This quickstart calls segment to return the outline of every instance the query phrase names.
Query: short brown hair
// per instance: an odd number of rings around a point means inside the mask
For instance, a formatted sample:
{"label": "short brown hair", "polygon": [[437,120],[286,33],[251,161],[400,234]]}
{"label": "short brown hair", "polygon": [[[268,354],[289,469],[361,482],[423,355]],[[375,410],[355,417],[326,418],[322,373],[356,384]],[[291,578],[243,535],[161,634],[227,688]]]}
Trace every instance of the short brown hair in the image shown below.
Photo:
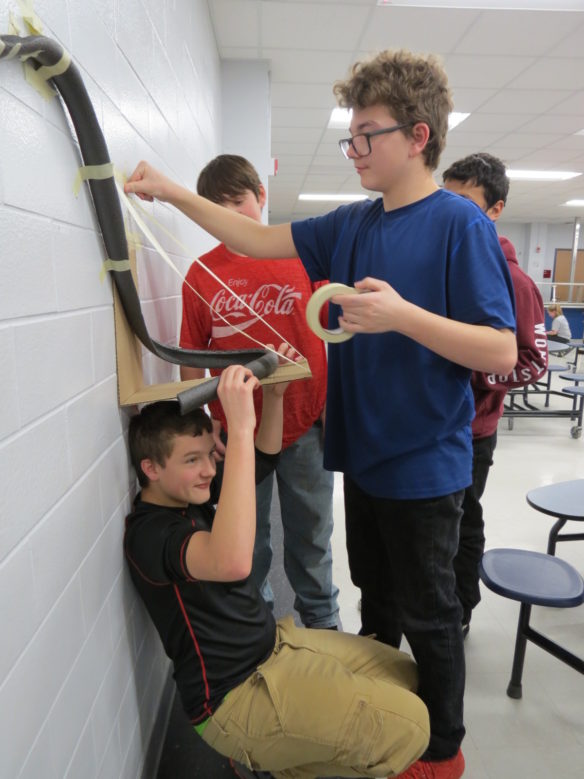
{"label": "short brown hair", "polygon": [[[413,125],[423,121],[430,127],[430,137],[422,153],[427,167],[431,170],[436,169],[445,144],[448,127],[448,115],[454,108],[446,74],[438,59],[433,55],[424,56],[401,50],[394,51],[388,50],[380,53],[373,58],[353,65],[349,79],[334,83],[333,91],[339,104],[343,107],[361,109],[376,105],[384,105],[398,123]],[[410,132],[407,127],[404,132]]]}
{"label": "short brown hair", "polygon": [[130,420],[128,440],[131,461],[141,487],[148,486],[149,480],[142,470],[141,465],[142,460],[149,459],[163,466],[172,453],[175,438],[179,435],[199,436],[204,432],[212,433],[212,422],[202,409],[196,409],[182,416],[178,401],[159,401],[143,407],[141,411]]}
{"label": "short brown hair", "polygon": [[198,178],[197,185],[197,194],[219,204],[227,200],[233,200],[242,195],[247,191],[252,191],[259,202],[261,183],[258,173],[252,164],[242,156],[230,154],[224,154],[216,157],[204,167]]}

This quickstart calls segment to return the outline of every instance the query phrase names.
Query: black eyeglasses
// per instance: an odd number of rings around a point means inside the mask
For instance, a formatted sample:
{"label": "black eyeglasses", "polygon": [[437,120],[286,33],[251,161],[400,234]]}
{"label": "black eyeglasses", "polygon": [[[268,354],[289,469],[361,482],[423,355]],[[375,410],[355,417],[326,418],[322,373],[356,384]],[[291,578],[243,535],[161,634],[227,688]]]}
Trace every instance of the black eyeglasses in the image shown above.
{"label": "black eyeglasses", "polygon": [[370,139],[375,136],[392,133],[405,128],[411,126],[411,123],[404,123],[390,127],[367,133],[359,133],[350,138],[342,139],[338,142],[339,147],[345,158],[349,159],[349,150],[352,146],[355,156],[362,157],[368,156],[372,152]]}

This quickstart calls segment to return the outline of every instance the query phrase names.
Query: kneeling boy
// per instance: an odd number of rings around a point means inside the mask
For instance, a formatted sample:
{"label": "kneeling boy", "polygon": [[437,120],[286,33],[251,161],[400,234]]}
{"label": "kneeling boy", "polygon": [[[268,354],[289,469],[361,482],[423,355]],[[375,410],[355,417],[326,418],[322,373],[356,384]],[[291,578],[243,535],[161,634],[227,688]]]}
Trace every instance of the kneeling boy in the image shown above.
{"label": "kneeling boy", "polygon": [[278,779],[311,779],[317,776],[377,777],[398,774],[423,753],[430,737],[427,708],[413,692],[417,684],[416,666],[408,656],[384,644],[361,636],[297,628],[290,617],[277,623],[250,577],[255,530],[255,484],[274,469],[281,445],[283,384],[265,387],[262,418],[254,444],[255,414],[252,394],[260,384],[245,366],[231,366],[222,373],[218,391],[230,430],[222,473],[217,475],[211,421],[201,409],[181,417],[177,402],[165,401],[147,406],[131,420],[129,435],[130,452],[142,489],[127,520],[124,544],[131,575],[174,665],[174,676],[185,709],[196,730],[210,746],[246,767],[243,771],[268,770]]}

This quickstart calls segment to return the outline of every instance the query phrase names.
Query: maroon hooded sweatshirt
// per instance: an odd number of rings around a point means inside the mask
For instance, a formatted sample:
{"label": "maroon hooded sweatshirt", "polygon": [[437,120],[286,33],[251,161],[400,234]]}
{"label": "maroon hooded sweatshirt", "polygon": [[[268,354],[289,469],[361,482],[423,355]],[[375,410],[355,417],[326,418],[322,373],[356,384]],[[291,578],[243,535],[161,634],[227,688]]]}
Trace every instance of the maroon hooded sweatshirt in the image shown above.
{"label": "maroon hooded sweatshirt", "polygon": [[541,295],[534,281],[519,267],[514,246],[506,237],[500,237],[499,241],[509,267],[515,294],[517,323],[516,332],[518,351],[518,361],[512,372],[506,376],[473,372],[471,381],[475,402],[475,417],[472,424],[473,438],[483,438],[491,436],[496,431],[498,422],[504,411],[504,399],[508,390],[537,382],[547,370],[548,358],[544,306]]}

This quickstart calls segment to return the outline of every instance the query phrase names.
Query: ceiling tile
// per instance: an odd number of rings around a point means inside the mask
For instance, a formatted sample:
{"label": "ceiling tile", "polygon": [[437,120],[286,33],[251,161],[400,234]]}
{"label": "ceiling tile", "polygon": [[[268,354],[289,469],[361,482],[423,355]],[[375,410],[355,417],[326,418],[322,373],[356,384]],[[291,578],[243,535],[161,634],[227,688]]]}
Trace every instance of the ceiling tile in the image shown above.
{"label": "ceiling tile", "polygon": [[[545,90],[541,89],[503,89],[496,93],[481,106],[481,110],[487,113],[530,114],[538,114],[544,112],[568,99],[574,93],[570,90],[552,89]],[[581,104],[584,106],[584,96]],[[569,113],[567,110],[560,113]]]}
{"label": "ceiling tile", "polygon": [[272,140],[272,155],[280,157],[287,156],[309,155],[313,156],[318,145],[313,143],[292,143],[288,142],[284,143],[276,143]]}
{"label": "ceiling tile", "polygon": [[[483,89],[461,88],[457,87],[452,89],[454,105],[454,110],[462,112],[471,112],[475,111],[479,108],[485,109],[490,99],[498,94],[496,89]],[[497,112],[496,108],[491,112]]]}
{"label": "ceiling tile", "polygon": [[305,108],[301,109],[277,107],[272,107],[271,115],[273,127],[325,127],[330,115],[330,110],[325,108]]}
{"label": "ceiling tile", "polygon": [[273,48],[308,50],[313,49],[321,51],[334,50],[352,50],[356,40],[356,32],[365,21],[369,12],[366,5],[356,7],[340,3],[336,4],[275,2],[261,2],[261,38],[263,45]]}
{"label": "ceiling tile", "polygon": [[530,119],[535,118],[531,115],[496,113],[484,113],[480,111],[472,114],[465,120],[463,124],[451,131],[454,135],[458,129],[463,133],[487,132],[498,133],[500,134],[510,132],[525,125]]}
{"label": "ceiling tile", "polygon": [[[584,58],[584,47],[582,43],[584,39],[584,21],[580,21],[579,26],[574,29],[570,35],[565,38],[556,46],[546,53],[551,57],[559,57]],[[558,19],[554,19],[553,24],[557,24]]]}
{"label": "ceiling tile", "polygon": [[561,114],[565,115],[576,114],[580,115],[584,114],[584,91],[580,91],[574,92],[566,99],[556,105],[556,110]]}
{"label": "ceiling tile", "polygon": [[345,77],[352,62],[351,52],[329,52],[325,55],[322,51],[294,50],[278,50],[270,48],[263,48],[262,53],[265,58],[271,61],[271,72],[273,82],[306,83],[327,84],[331,89],[334,81]]}
{"label": "ceiling tile", "polygon": [[508,82],[509,88],[548,89],[559,88],[564,89],[584,89],[584,67],[580,64],[576,65],[571,58],[546,58],[539,60],[531,65],[522,73],[514,79],[512,73]]}
{"label": "ceiling tile", "polygon": [[304,107],[321,108],[330,104],[331,109],[336,106],[336,101],[333,94],[331,84],[295,83],[273,82],[271,88],[271,105],[274,107]]}
{"label": "ceiling tile", "polygon": [[490,133],[484,132],[470,132],[463,131],[462,126],[456,128],[448,133],[446,142],[448,147],[457,147],[463,145],[474,145],[476,150],[487,147],[499,141],[503,137],[507,137],[499,132]]}
{"label": "ceiling tile", "polygon": [[240,47],[245,46],[259,46],[260,40],[260,26],[259,11],[260,3],[255,0],[214,0],[208,3],[219,49],[230,46]]}
{"label": "ceiling tile", "polygon": [[273,142],[283,143],[290,142],[317,143],[322,136],[323,132],[321,127],[291,127],[272,127],[271,137]]}
{"label": "ceiling tile", "polygon": [[584,115],[565,116],[559,115],[556,111],[553,114],[543,115],[534,120],[529,122],[522,127],[522,132],[547,133],[558,132],[569,135],[572,135],[584,127]]}
{"label": "ceiling tile", "polygon": [[446,54],[454,50],[459,40],[480,14],[477,10],[461,9],[450,9],[447,14],[441,9],[394,7],[389,6],[382,8],[376,8],[366,26],[359,44],[359,50],[364,53],[389,49],[403,48],[417,52]]}
{"label": "ceiling tile", "polygon": [[479,16],[476,21],[456,47],[456,53],[475,55],[505,55],[511,52],[518,56],[529,55],[541,56],[547,53],[551,47],[557,45],[572,32],[575,26],[581,25],[582,19],[581,14],[568,12],[554,15],[553,24],[550,24],[551,16],[549,12],[537,11],[505,10],[501,11],[485,10]]}
{"label": "ceiling tile", "polygon": [[[514,78],[531,66],[535,62],[534,58],[528,57],[504,56],[487,56],[459,55],[449,55],[446,59],[446,69],[451,87],[494,88],[499,88],[508,84]],[[529,86],[531,85],[518,84],[515,86]]]}
{"label": "ceiling tile", "polygon": [[515,133],[504,136],[500,143],[510,148],[524,148],[539,149],[553,144],[557,144],[562,138],[561,134],[543,133]]}

